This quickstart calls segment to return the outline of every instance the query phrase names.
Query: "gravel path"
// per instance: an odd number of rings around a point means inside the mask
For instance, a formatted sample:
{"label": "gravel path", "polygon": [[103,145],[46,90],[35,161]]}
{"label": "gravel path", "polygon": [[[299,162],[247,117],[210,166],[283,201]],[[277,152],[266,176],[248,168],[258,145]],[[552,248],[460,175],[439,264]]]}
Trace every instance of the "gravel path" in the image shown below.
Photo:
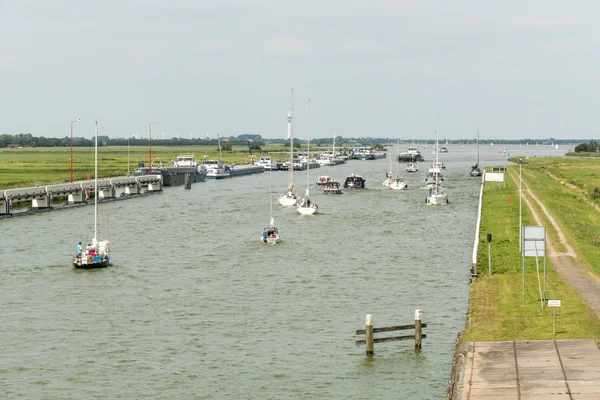
{"label": "gravel path", "polygon": [[[586,265],[580,260],[570,244],[568,239],[555,220],[543,204],[536,196],[525,182],[522,183],[523,199],[529,208],[536,222],[540,226],[544,225],[537,211],[532,206],[532,202],[536,203],[557,233],[560,242],[565,248],[566,252],[557,252],[551,239],[547,236],[547,256],[563,280],[565,280],[591,308],[600,319],[600,279],[590,272],[590,267]],[[511,177],[518,183],[518,177],[515,172],[511,169]]]}

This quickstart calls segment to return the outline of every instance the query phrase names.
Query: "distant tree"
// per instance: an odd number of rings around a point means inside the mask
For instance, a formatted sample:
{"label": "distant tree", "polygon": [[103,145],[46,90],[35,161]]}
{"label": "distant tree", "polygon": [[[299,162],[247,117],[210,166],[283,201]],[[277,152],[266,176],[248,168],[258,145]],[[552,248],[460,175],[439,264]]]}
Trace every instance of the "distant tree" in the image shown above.
{"label": "distant tree", "polygon": [[586,143],[582,143],[578,145],[574,148],[575,153],[576,152],[587,152],[588,150],[588,144]]}
{"label": "distant tree", "polygon": [[232,144],[229,142],[223,142],[225,143],[221,143],[221,150],[224,151],[231,151],[232,149]]}

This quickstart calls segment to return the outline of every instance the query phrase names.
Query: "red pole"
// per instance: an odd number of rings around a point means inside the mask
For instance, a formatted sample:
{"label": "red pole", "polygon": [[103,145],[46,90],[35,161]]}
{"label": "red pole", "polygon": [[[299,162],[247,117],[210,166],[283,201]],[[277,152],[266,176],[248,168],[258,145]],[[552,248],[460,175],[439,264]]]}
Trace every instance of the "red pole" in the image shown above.
{"label": "red pole", "polygon": [[74,182],[73,181],[73,124],[77,122],[81,122],[79,118],[76,120],[71,121],[70,128],[70,183]]}

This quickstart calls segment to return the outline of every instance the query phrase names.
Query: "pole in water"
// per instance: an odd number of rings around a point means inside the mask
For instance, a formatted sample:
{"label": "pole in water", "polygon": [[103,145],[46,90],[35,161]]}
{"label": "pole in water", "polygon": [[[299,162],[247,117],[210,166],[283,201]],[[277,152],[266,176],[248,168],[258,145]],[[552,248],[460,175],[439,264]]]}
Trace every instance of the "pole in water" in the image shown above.
{"label": "pole in water", "polygon": [[421,319],[422,315],[421,314],[421,310],[415,310],[414,318],[415,320],[415,349],[416,351],[420,351],[422,347],[422,336]]}
{"label": "pole in water", "polygon": [[374,354],[373,328],[372,319],[372,315],[367,313],[366,318],[365,326],[366,342],[366,355],[369,356]]}

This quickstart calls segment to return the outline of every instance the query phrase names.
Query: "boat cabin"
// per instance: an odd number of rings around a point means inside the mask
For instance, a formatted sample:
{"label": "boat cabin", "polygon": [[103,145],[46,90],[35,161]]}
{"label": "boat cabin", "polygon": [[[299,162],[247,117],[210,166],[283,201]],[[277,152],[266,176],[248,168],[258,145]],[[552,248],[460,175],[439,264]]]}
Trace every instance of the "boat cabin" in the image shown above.
{"label": "boat cabin", "polygon": [[325,185],[331,182],[332,182],[332,180],[330,176],[319,176],[317,180],[317,185]]}

